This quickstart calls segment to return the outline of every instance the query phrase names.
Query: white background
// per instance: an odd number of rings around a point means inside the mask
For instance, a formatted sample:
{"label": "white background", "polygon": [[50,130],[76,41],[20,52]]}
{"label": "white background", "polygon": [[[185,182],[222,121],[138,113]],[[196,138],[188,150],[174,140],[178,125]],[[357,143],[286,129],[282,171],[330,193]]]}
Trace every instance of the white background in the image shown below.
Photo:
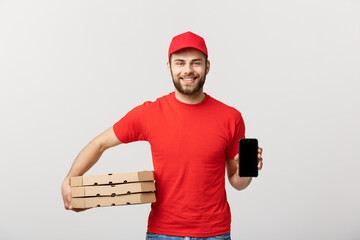
{"label": "white background", "polygon": [[[112,125],[135,106],[173,91],[173,85],[166,69],[167,51],[172,37],[189,30],[204,37],[208,46],[211,69],[205,85],[205,92],[227,104],[237,108],[244,116],[247,137],[257,137],[264,150],[264,168],[248,188],[239,193],[227,183],[228,198],[232,211],[232,239],[339,239],[354,240],[360,238],[360,198],[359,187],[360,99],[359,94],[360,68],[360,1],[351,0],[197,1],[138,1],[74,1],[0,1],[0,157],[1,202],[0,207],[0,239],[144,239],[150,205],[99,208],[79,213],[64,210],[60,189],[61,184],[77,154],[89,141]],[[149,144],[144,141],[120,146],[108,150],[87,174],[101,174],[111,172],[126,172],[153,169]]]}

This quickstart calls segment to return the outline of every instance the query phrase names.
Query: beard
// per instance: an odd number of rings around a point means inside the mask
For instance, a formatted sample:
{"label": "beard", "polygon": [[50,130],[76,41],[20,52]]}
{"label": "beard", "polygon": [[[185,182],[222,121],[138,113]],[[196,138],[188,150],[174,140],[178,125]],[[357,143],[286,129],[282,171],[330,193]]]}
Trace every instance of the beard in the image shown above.
{"label": "beard", "polygon": [[180,77],[174,77],[174,76],[171,70],[171,74],[173,82],[173,83],[177,91],[185,95],[189,96],[198,94],[201,90],[202,89],[206,79],[206,67],[204,72],[205,73],[201,76],[197,74],[193,74],[185,77],[196,77],[195,82],[192,84],[187,85],[183,86],[181,83]]}

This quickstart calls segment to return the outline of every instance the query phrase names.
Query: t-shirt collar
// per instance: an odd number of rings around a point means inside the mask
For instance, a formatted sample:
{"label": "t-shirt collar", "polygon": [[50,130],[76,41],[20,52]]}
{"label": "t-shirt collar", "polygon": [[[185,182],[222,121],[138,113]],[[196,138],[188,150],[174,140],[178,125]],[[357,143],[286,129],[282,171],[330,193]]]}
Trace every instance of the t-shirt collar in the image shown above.
{"label": "t-shirt collar", "polygon": [[202,102],[195,104],[190,104],[182,102],[177,99],[175,95],[175,92],[171,92],[173,93],[170,93],[171,98],[173,103],[180,107],[186,108],[189,109],[197,109],[205,105],[208,100],[211,97],[208,94],[204,93],[205,95],[205,97]]}

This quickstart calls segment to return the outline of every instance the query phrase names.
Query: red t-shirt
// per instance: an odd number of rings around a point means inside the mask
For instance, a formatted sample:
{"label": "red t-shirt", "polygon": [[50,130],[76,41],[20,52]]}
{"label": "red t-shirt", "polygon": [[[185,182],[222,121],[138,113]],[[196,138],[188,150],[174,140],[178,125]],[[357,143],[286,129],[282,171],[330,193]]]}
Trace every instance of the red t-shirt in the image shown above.
{"label": "red t-shirt", "polygon": [[230,231],[231,215],[225,189],[225,173],[226,159],[233,159],[238,152],[238,140],[245,137],[245,126],[240,112],[207,95],[200,104],[186,104],[177,100],[174,91],[168,95],[159,98],[154,102],[146,102],[132,110],[113,126],[115,134],[122,143],[127,143],[140,140],[148,141],[151,146],[152,156],[156,182],[156,193],[157,201],[151,205],[151,210],[148,221],[148,232],[167,235],[195,237],[204,237],[224,234]]}

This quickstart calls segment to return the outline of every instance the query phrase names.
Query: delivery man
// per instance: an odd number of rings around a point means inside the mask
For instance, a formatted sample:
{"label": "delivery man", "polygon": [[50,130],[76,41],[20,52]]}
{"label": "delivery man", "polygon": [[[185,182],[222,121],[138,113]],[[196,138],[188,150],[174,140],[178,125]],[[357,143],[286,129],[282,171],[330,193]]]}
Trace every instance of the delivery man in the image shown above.
{"label": "delivery man", "polygon": [[[105,150],[120,144],[138,141],[146,141],[150,142],[156,182],[156,195],[157,201],[151,205],[151,211],[149,215],[146,239],[230,239],[230,233],[231,215],[225,189],[225,168],[230,184],[237,190],[245,189],[251,182],[251,177],[239,177],[238,155],[239,139],[245,138],[245,127],[241,112],[213,98],[202,90],[210,67],[207,48],[203,38],[191,32],[185,32],[173,38],[169,47],[167,67],[176,90],[151,102],[146,102],[134,108],[112,126],[94,139],[79,153],[62,185],[62,192],[65,208],[70,210],[79,211],[84,209],[73,209],[71,205],[71,195],[70,178],[74,176],[81,176],[91,168],[99,159]],[[258,148],[258,169],[262,169],[262,149]]]}

